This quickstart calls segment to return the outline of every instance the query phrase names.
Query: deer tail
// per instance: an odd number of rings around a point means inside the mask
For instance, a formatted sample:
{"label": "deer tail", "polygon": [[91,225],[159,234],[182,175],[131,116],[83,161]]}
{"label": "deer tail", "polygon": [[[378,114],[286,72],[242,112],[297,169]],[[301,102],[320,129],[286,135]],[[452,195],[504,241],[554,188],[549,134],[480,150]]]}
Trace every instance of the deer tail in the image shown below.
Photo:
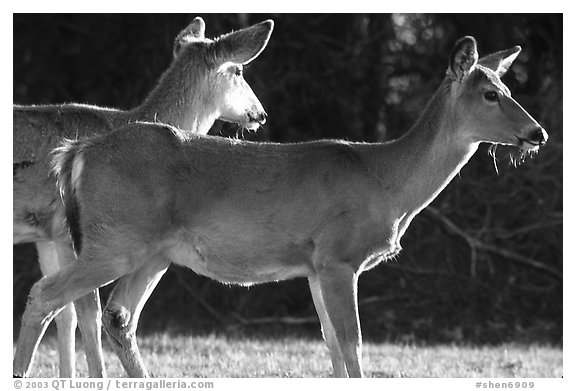
{"label": "deer tail", "polygon": [[83,151],[83,145],[82,141],[76,140],[64,140],[60,146],[53,151],[52,168],[57,180],[57,185],[59,189],[65,212],[65,216],[75,253],[79,256],[82,246],[82,233],[80,225],[80,212],[78,195],[80,180],[84,166]]}

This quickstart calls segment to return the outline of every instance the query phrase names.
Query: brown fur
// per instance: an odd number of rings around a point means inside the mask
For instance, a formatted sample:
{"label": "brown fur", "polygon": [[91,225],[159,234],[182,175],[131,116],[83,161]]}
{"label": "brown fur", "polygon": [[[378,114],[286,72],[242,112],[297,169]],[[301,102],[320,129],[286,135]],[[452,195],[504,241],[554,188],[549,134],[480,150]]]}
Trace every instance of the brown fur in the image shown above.
{"label": "brown fur", "polygon": [[[246,285],[307,276],[329,350],[336,376],[362,377],[360,329],[357,304],[357,279],[362,272],[397,254],[400,249],[400,239],[416,214],[430,203],[468,161],[481,142],[509,144],[532,149],[522,139],[546,141],[545,131],[490,78],[477,77],[478,73],[495,73],[476,64],[475,44],[453,54],[461,61],[457,77],[449,74],[413,128],[403,137],[393,142],[374,144],[322,141],[294,144],[255,143],[196,135],[186,135],[177,129],[153,124],[133,124],[106,135],[82,142],[82,152],[72,161],[81,163],[74,195],[80,207],[80,227],[84,236],[78,267],[71,268],[54,277],[52,281],[82,280],[92,271],[90,284],[105,283],[114,275],[122,286],[111,297],[115,314],[133,313],[131,320],[117,337],[121,346],[134,346],[119,353],[128,375],[146,375],[132,332],[136,330],[138,313],[168,263],[180,264],[219,281]],[[80,283],[69,282],[57,290],[58,302],[52,303],[46,310],[62,304],[69,293],[82,290]],[[484,99],[485,89],[500,91],[502,106]],[[40,296],[51,299],[57,289],[47,289]]]}
{"label": "brown fur", "polygon": [[[119,126],[141,120],[166,122],[189,133],[206,134],[217,118],[237,123],[244,126],[256,127],[265,120],[266,115],[260,103],[244,79],[236,74],[236,67],[254,59],[266,46],[273,27],[272,21],[267,21],[213,40],[204,37],[202,18],[197,18],[180,34],[174,60],[157,85],[141,105],[129,111],[125,111],[75,104],[40,106],[13,106],[14,134],[13,157],[14,169],[13,192],[13,243],[37,242],[41,267],[44,273],[54,272],[68,263],[73,258],[63,221],[60,198],[56,189],[54,177],[51,173],[50,153],[63,138],[75,140],[108,132]],[[56,170],[60,175],[68,221],[77,252],[81,249],[81,235],[78,226],[79,205],[74,202],[73,158],[78,141],[70,141],[60,151],[62,156],[56,163]],[[93,320],[80,322],[86,327],[82,331],[87,339],[95,339],[88,344],[98,350],[87,348],[87,353],[98,355],[87,358],[91,376],[100,376],[104,374],[100,341],[100,316],[99,299],[77,301],[78,306],[86,304],[92,308],[81,308],[79,313],[91,315]],[[59,340],[68,346],[66,355],[73,355],[73,333],[59,333]],[[74,374],[72,356],[64,369],[61,365],[61,375],[68,377]],[[69,322],[75,322],[71,314],[66,321],[57,320],[59,328],[74,329]],[[191,34],[199,34],[201,24],[202,39],[189,39]],[[21,335],[19,339],[29,347],[26,336]],[[230,62],[234,64],[223,69],[222,64]],[[29,367],[18,370],[27,373]]]}

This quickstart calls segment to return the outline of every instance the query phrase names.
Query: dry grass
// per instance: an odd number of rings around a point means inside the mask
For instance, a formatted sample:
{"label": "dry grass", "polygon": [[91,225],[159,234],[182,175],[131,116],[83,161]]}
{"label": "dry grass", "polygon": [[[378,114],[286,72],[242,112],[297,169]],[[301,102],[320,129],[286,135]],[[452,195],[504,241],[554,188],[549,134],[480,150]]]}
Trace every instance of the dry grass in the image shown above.
{"label": "dry grass", "polygon": [[[291,337],[258,340],[251,338],[216,335],[204,336],[179,336],[157,333],[138,338],[144,361],[153,377],[326,377],[331,375],[331,365],[327,349],[321,340],[308,340]],[[368,343],[364,343],[364,364],[366,375],[370,377],[431,377],[450,378],[465,377],[517,378],[563,377],[563,357],[561,348],[511,345],[473,347],[441,345],[437,346],[415,346],[387,343]],[[32,377],[54,377],[58,375],[58,355],[54,336],[47,336],[40,346]],[[114,353],[105,345],[105,356],[108,374],[111,377],[124,377],[125,373]],[[87,376],[86,362],[83,353],[80,349],[77,353],[77,376]]]}

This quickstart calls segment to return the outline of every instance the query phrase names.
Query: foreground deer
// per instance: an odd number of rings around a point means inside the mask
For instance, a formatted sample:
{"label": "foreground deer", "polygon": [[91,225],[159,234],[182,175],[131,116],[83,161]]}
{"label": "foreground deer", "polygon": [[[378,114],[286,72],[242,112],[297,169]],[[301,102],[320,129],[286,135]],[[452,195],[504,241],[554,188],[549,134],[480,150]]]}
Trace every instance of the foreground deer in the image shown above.
{"label": "foreground deer", "polygon": [[108,135],[87,140],[66,142],[55,154],[55,167],[78,260],[54,275],[43,278],[32,289],[15,358],[14,374],[25,375],[34,343],[40,338],[48,322],[66,304],[113,280],[119,279],[104,312],[104,323],[115,343],[121,362],[130,376],[147,376],[134,336],[142,307],[170,263],[186,266],[198,273],[226,283],[245,285],[307,276],[336,376],[362,377],[361,337],[357,305],[357,281],[360,274],[400,252],[399,240],[416,214],[429,204],[472,156],[480,142],[513,145],[524,151],[535,151],[548,140],[544,129],[513,100],[500,78],[521,50],[517,47],[490,55],[478,61],[475,39],[466,37],[458,41],[451,56],[447,76],[412,129],[403,137],[390,143],[370,144],[327,141],[293,144],[263,144],[184,134],[180,130],[156,124],[133,124]]}
{"label": "foreground deer", "polygon": [[[260,103],[242,76],[242,65],[252,61],[265,48],[273,27],[272,21],[266,21],[251,27],[211,40],[204,37],[205,23],[198,17],[176,37],[173,62],[143,104],[129,111],[123,111],[83,105],[33,106],[14,106],[14,146],[13,209],[14,243],[35,242],[38,249],[40,265],[44,275],[54,274],[74,258],[69,240],[63,235],[61,221],[56,212],[61,203],[55,184],[55,179],[50,173],[50,153],[62,137],[77,138],[111,131],[115,127],[139,120],[159,121],[171,124],[187,133],[206,134],[216,119],[234,122],[250,129],[255,129],[266,120],[266,115]],[[101,345],[101,313],[98,292],[74,299],[86,350],[90,376],[105,376]],[[74,308],[69,304],[57,318],[60,353],[60,376],[74,377],[74,337],[76,326]],[[22,368],[21,375],[29,371]]]}

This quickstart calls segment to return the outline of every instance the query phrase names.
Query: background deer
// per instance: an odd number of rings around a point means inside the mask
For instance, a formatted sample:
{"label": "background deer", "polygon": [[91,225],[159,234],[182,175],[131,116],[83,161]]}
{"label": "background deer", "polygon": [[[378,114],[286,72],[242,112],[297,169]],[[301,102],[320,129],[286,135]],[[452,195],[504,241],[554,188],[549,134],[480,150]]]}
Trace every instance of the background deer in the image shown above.
{"label": "background deer", "polygon": [[245,285],[307,276],[336,377],[362,377],[361,338],[357,304],[357,276],[400,252],[400,239],[417,213],[429,204],[471,158],[481,142],[516,146],[523,151],[535,151],[547,141],[547,133],[512,97],[500,79],[521,50],[517,47],[478,59],[475,39],[466,36],[455,44],[446,77],[409,133],[394,142],[373,144],[326,141],[292,144],[263,144],[184,134],[180,130],[156,124],[134,124],[102,137],[65,143],[56,153],[55,166],[66,209],[66,215],[79,256],[78,262],[36,283],[31,292],[14,361],[14,374],[25,375],[30,363],[34,343],[40,339],[49,320],[69,302],[113,280],[119,279],[102,317],[124,367],[130,376],[147,376],[137,347],[135,332],[142,307],[170,263],[182,265],[221,282]]}
{"label": "background deer", "polygon": [[[198,17],[175,38],[173,62],[143,103],[132,110],[125,111],[75,104],[44,106],[13,106],[13,153],[14,172],[13,181],[13,244],[35,242],[38,250],[40,266],[44,275],[53,274],[73,258],[69,241],[62,233],[62,226],[56,212],[60,202],[54,179],[50,172],[50,152],[62,138],[80,138],[110,131],[121,125],[137,121],[156,121],[168,123],[188,133],[206,134],[216,119],[237,123],[249,129],[254,129],[266,121],[266,112],[242,76],[242,67],[257,57],[267,44],[274,24],[270,20],[211,40],[205,37],[205,22]],[[74,301],[85,345],[90,376],[105,375],[101,347],[101,314],[98,291]],[[74,341],[76,325],[74,308],[70,303],[57,318],[60,358],[60,376],[74,377]]]}

